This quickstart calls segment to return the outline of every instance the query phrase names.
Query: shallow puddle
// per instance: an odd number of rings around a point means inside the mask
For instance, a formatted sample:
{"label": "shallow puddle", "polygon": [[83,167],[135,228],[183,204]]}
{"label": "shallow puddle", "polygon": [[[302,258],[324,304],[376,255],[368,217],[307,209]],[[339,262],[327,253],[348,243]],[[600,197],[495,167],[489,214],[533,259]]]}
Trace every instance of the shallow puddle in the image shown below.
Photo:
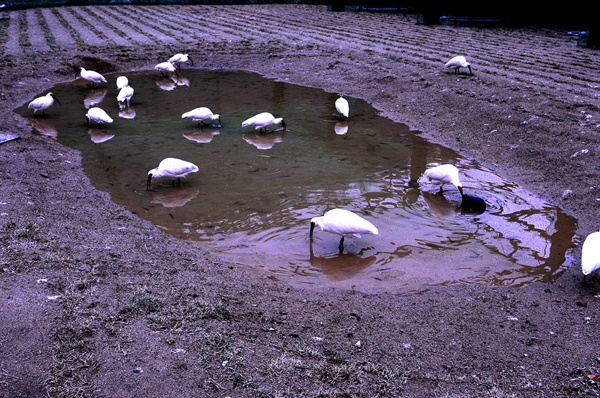
{"label": "shallow puddle", "polygon": [[[431,285],[450,284],[522,285],[539,280],[552,281],[571,261],[567,255],[575,230],[575,220],[485,168],[444,147],[426,142],[416,131],[382,117],[366,102],[349,97],[350,117],[346,123],[334,118],[337,94],[269,80],[252,73],[185,70],[180,78],[163,77],[156,71],[125,74],[135,91],[130,108],[120,109],[117,102],[116,74],[106,75],[108,83],[94,89],[81,79],[51,88],[63,106],[54,105],[45,116],[32,116],[25,104],[16,111],[30,120],[36,133],[47,135],[81,152],[86,173],[97,188],[109,192],[113,200],[178,237],[197,244],[235,263],[264,270],[274,279],[284,280],[293,285],[316,289],[349,288],[367,292],[387,291],[395,293],[422,291]],[[379,228],[379,236],[346,237],[343,254],[338,251],[339,236],[316,230],[312,243],[309,239],[310,219],[336,207],[356,211]],[[455,188],[446,184],[443,195],[438,194],[439,186],[419,180],[424,170],[435,163],[453,163],[459,168],[465,193],[483,198],[488,207],[481,215],[460,211],[461,196]],[[146,191],[146,173],[166,157],[175,157],[195,163],[201,169],[184,180],[182,186],[173,187],[170,178],[154,181],[152,191]],[[242,121],[264,110],[284,119],[288,129],[262,134],[241,126]],[[180,117],[184,112],[205,105],[222,118],[222,127],[199,128],[196,123]],[[86,126],[86,107],[98,105],[114,119],[112,124]]]}

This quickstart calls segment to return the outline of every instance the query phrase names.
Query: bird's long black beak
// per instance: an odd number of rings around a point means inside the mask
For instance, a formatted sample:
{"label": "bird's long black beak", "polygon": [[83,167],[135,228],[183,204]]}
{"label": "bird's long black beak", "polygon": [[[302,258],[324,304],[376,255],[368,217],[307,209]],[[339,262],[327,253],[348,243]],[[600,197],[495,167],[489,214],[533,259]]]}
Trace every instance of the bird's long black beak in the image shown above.
{"label": "bird's long black beak", "polygon": [[470,74],[471,75],[473,75],[472,70],[470,65],[468,66]]}
{"label": "bird's long black beak", "polygon": [[281,124],[284,130],[286,130],[286,125],[284,119],[283,121],[282,119]]}
{"label": "bird's long black beak", "polygon": [[147,185],[146,190],[149,191],[151,190],[151,184],[152,178],[152,174],[148,174],[147,183]]}
{"label": "bird's long black beak", "polygon": [[310,231],[310,238],[312,241],[314,226],[315,228],[315,222],[311,222]]}
{"label": "bird's long black beak", "polygon": [[62,105],[58,98],[54,95],[52,95],[52,96],[57,103],[61,106],[62,106]]}
{"label": "bird's long black beak", "polygon": [[190,58],[188,54],[188,59],[189,59],[192,65],[194,65],[194,63],[191,57]]}

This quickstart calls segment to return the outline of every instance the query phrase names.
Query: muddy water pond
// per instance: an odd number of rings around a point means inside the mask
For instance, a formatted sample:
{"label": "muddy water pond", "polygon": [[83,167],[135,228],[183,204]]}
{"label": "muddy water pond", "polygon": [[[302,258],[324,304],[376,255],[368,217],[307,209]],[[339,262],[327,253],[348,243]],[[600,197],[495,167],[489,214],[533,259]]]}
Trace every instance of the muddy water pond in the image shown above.
{"label": "muddy water pond", "polygon": [[[522,286],[533,281],[551,281],[573,262],[569,255],[577,221],[481,165],[451,150],[422,139],[419,132],[380,116],[368,103],[348,96],[351,111],[347,122],[337,119],[334,102],[340,94],[269,80],[253,73],[186,69],[178,76],[164,77],[157,70],[106,75],[108,82],[95,87],[80,79],[53,87],[51,91],[60,99],[62,107],[55,104],[42,116],[32,114],[25,104],[16,111],[30,120],[35,134],[43,134],[81,152],[86,173],[98,189],[108,192],[113,200],[167,232],[237,264],[261,269],[274,279],[309,289],[354,289],[366,292],[386,291],[399,294],[422,291],[433,285],[468,284]],[[343,253],[338,250],[339,236],[316,230],[312,242],[309,238],[310,220],[335,207],[355,211],[378,227],[380,235],[346,236]],[[439,185],[420,178],[428,166],[450,162],[459,168],[465,193],[483,198],[488,206],[483,213],[461,211],[461,196],[455,188],[447,184],[440,196]],[[168,156],[194,162],[200,169],[183,180],[183,185],[174,187],[170,178],[156,179],[151,191],[146,190],[147,172]],[[246,119],[265,110],[285,120],[286,128],[274,126],[264,135],[240,124]],[[221,116],[221,124],[200,127],[192,120],[180,118],[183,113],[204,105]],[[135,92],[129,107],[118,106],[115,80],[120,75],[126,75]],[[92,106],[100,106],[115,120],[111,124],[87,125],[85,115]]]}

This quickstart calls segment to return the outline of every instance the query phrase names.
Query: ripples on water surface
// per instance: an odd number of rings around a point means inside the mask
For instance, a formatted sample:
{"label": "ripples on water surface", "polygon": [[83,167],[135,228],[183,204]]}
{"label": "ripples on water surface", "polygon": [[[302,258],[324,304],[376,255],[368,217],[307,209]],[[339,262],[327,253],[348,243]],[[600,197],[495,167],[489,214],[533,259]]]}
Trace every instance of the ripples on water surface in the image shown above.
{"label": "ripples on water surface", "polygon": [[[125,73],[135,91],[130,109],[118,109],[115,81],[118,74],[106,75],[108,83],[93,89],[80,80],[51,88],[63,105],[50,108],[46,117],[32,117],[24,106],[16,111],[30,119],[35,132],[53,137],[82,153],[84,169],[95,186],[110,193],[112,199],[171,234],[206,248],[233,262],[260,269],[293,285],[318,289],[338,288],[400,293],[422,291],[430,285],[451,284],[522,285],[539,280],[553,280],[570,261],[566,253],[571,246],[576,222],[555,207],[549,206],[511,182],[502,180],[492,171],[444,147],[424,141],[416,131],[382,117],[367,103],[350,97],[350,117],[347,123],[334,119],[336,94],[270,80],[252,73],[185,70],[180,80],[161,77],[157,71]],[[380,236],[346,237],[344,253],[338,253],[339,236],[316,230],[312,244],[309,240],[310,219],[336,207],[352,210],[364,216],[379,228]],[[439,186],[418,181],[426,167],[438,163],[454,163],[461,172],[465,193],[484,198],[488,206],[483,214],[462,214],[458,207],[461,197],[456,189],[446,184],[443,197],[437,194]],[[187,177],[182,187],[172,187],[169,179],[154,181],[152,193],[145,190],[147,172],[166,157],[177,157],[198,164],[200,171]],[[260,135],[250,128],[241,128],[242,121],[264,110],[285,118],[287,130]],[[199,128],[191,120],[181,119],[181,113],[205,105],[222,116],[222,128]],[[115,120],[111,125],[87,127],[85,119],[86,107],[98,104]]]}

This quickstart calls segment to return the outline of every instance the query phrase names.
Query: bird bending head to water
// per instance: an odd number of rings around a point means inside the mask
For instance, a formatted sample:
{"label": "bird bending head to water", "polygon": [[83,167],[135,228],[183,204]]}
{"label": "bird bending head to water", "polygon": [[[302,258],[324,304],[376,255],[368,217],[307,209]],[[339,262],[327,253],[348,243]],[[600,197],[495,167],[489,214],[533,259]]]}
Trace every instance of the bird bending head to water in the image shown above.
{"label": "bird bending head to water", "polygon": [[166,158],[161,161],[157,167],[148,171],[147,184],[147,190],[151,191],[151,183],[153,178],[170,177],[173,179],[173,185],[175,185],[175,178],[177,178],[180,185],[181,185],[181,178],[185,178],[188,174],[199,171],[199,167],[190,162],[175,158]]}
{"label": "bird bending head to water", "polygon": [[454,69],[455,73],[460,73],[460,68],[468,68],[469,70],[469,74],[472,75],[472,70],[470,64],[465,60],[467,59],[463,56],[456,56],[451,59],[445,64],[445,67],[449,69]]}
{"label": "bird bending head to water", "polygon": [[171,63],[167,61],[166,62],[162,62],[158,64],[155,66],[155,70],[156,70],[160,71],[162,76],[168,76],[170,72],[176,74],[176,70],[175,66]]}
{"label": "bird bending head to water", "polygon": [[207,107],[199,107],[192,110],[182,114],[181,119],[191,119],[199,125],[207,125],[203,120],[217,120],[220,126],[221,124],[221,119],[219,114],[215,114]]}
{"label": "bird bending head to water", "polygon": [[130,86],[124,86],[119,92],[117,97],[117,101],[121,104],[126,105],[128,108],[130,105],[130,101],[134,94],[134,89]]}
{"label": "bird bending head to water", "polygon": [[349,117],[349,104],[347,100],[341,96],[335,101],[335,106],[337,111],[340,115],[342,117],[346,119]]}
{"label": "bird bending head to water", "polygon": [[463,187],[461,182],[460,182],[458,169],[454,165],[448,164],[442,164],[428,169],[424,172],[423,176],[435,181],[443,183],[440,187],[440,193],[442,193],[444,184],[453,184],[460,192],[462,196],[463,193]]}
{"label": "bird bending head to water", "polygon": [[38,111],[41,111],[45,115],[45,110],[49,108],[55,101],[61,104],[57,97],[51,92],[50,92],[43,96],[36,98],[29,103],[28,108],[33,110],[34,114]]}
{"label": "bird bending head to water", "polygon": [[286,125],[283,118],[275,118],[272,114],[267,112],[263,112],[256,115],[242,122],[242,127],[253,126],[255,127],[255,130],[259,130],[261,132],[266,132],[268,126],[272,125],[281,124],[284,130],[286,129]]}
{"label": "bird bending head to water", "polygon": [[104,76],[97,72],[92,70],[87,70],[81,66],[80,71],[80,75],[83,79],[92,83],[92,86],[95,86],[100,83],[106,83],[107,81]]}
{"label": "bird bending head to water", "polygon": [[93,107],[88,110],[85,116],[86,116],[88,126],[92,122],[96,123],[100,125],[104,123],[112,123],[113,119],[102,109],[98,107]]}
{"label": "bird bending head to water", "polygon": [[361,234],[371,234],[378,235],[379,233],[377,228],[372,223],[358,215],[348,210],[340,209],[333,209],[326,212],[323,216],[315,217],[311,219],[310,238],[312,241],[313,231],[317,224],[322,231],[330,232],[341,236],[339,247],[340,252],[343,252],[344,235],[351,235],[361,239]]}
{"label": "bird bending head to water", "polygon": [[587,280],[587,276],[596,270],[600,268],[600,231],[591,233],[587,236],[584,242],[582,247],[581,262],[583,277],[582,283],[585,284]]}

